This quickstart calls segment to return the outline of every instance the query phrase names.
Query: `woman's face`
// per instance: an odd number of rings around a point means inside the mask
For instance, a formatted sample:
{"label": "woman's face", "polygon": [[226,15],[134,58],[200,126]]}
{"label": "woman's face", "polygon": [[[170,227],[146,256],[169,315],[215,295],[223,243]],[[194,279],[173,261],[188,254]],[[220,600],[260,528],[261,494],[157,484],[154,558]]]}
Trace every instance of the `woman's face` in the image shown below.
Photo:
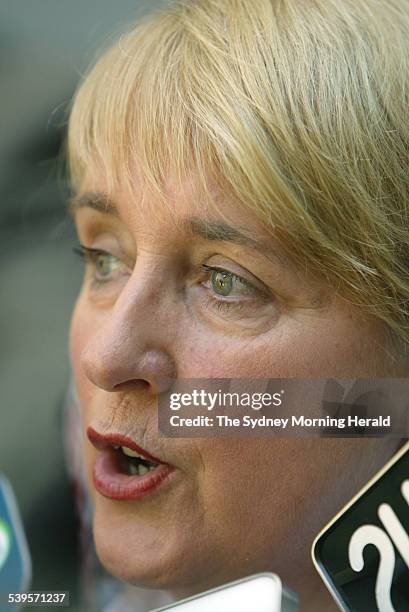
{"label": "woman's face", "polygon": [[[88,249],[85,279],[72,319],[71,354],[83,420],[88,477],[95,504],[94,535],[98,554],[109,571],[126,581],[189,593],[261,570],[274,570],[297,590],[306,591],[310,570],[309,549],[316,532],[384,459],[386,450],[375,440],[317,439],[168,439],[157,436],[156,396],[164,378],[246,378],[313,377],[356,378],[383,374],[382,333],[374,323],[364,321],[353,307],[293,264],[254,215],[219,197],[216,209],[201,207],[193,182],[178,191],[169,183],[166,206],[118,191],[108,203],[102,182],[87,180],[73,208],[81,244]],[[114,450],[111,443],[123,436],[163,463],[161,477],[152,484],[152,473],[131,475],[121,450]],[[127,499],[129,485],[143,492]]]}

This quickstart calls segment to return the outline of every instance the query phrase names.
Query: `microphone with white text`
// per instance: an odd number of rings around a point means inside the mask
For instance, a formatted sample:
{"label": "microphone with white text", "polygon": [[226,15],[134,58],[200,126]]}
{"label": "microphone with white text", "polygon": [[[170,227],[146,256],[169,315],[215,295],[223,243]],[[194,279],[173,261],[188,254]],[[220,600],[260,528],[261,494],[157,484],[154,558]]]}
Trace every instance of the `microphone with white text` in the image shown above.
{"label": "microphone with white text", "polygon": [[313,543],[312,555],[315,566],[341,610],[359,612],[407,612],[409,608],[409,442],[406,442],[378,473],[346,504],[320,533]]}

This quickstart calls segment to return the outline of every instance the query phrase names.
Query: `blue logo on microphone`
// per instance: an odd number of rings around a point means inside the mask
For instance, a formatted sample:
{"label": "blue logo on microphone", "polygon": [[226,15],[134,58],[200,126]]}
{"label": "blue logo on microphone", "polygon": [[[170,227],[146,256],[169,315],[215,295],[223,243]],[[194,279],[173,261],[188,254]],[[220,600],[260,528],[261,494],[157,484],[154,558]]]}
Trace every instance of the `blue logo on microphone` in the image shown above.
{"label": "blue logo on microphone", "polygon": [[0,518],[0,571],[7,559],[10,551],[11,545],[11,531],[9,527],[5,521]]}

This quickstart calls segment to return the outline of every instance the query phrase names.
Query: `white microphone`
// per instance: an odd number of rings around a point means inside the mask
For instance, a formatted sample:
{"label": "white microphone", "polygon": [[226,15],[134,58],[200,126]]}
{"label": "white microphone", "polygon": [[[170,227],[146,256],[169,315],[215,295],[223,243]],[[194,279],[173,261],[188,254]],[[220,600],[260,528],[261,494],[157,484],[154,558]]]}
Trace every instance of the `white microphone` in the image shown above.
{"label": "white microphone", "polygon": [[247,612],[251,610],[258,612],[298,612],[298,599],[296,594],[285,586],[276,574],[266,572],[253,575],[224,585],[152,612],[163,612],[167,611],[182,612],[227,612]]}

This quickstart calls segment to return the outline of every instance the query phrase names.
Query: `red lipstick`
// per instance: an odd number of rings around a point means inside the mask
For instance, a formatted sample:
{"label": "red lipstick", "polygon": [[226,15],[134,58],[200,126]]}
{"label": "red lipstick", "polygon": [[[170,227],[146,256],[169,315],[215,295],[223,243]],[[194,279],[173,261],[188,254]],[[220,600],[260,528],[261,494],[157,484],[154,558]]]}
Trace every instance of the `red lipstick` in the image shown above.
{"label": "red lipstick", "polygon": [[93,482],[96,490],[103,496],[111,499],[123,501],[138,500],[157,490],[170,475],[174,471],[174,467],[153,456],[137,444],[129,437],[114,433],[106,434],[99,433],[91,427],[87,427],[87,437],[96,449],[98,453],[93,469]]}

